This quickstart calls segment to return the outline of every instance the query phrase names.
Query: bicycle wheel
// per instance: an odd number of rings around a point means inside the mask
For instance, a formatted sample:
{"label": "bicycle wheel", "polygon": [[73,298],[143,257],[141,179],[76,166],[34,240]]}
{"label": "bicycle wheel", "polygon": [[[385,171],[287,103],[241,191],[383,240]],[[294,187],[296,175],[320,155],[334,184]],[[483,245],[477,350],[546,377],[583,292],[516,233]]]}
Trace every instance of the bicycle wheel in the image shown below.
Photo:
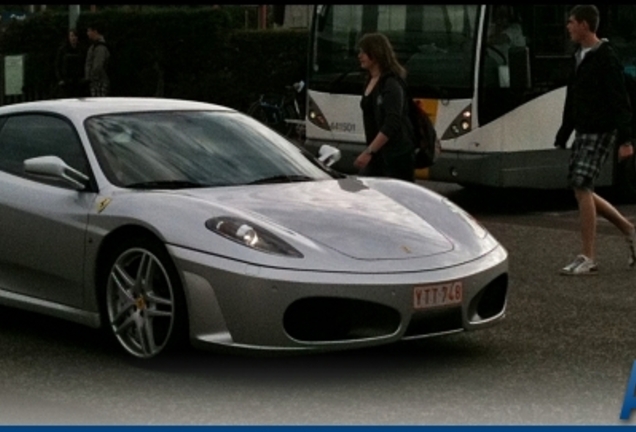
{"label": "bicycle wheel", "polygon": [[254,118],[263,124],[284,135],[288,132],[288,125],[284,120],[284,116],[277,107],[263,104],[262,102],[258,101],[253,103],[248,110],[247,114]]}

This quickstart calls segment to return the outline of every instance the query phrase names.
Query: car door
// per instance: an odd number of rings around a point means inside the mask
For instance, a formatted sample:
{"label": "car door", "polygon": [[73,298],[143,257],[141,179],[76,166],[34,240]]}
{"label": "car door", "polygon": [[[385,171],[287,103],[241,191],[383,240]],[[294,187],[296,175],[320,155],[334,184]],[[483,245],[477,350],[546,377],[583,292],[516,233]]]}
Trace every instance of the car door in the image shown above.
{"label": "car door", "polygon": [[67,118],[49,114],[20,114],[4,118],[0,132],[0,289],[70,306],[81,307],[83,298],[83,284],[84,253],[88,213],[95,198],[94,190],[79,191],[64,182],[35,177],[24,172],[24,160],[35,157],[52,155],[60,157],[69,165],[91,177],[86,155],[74,126]]}

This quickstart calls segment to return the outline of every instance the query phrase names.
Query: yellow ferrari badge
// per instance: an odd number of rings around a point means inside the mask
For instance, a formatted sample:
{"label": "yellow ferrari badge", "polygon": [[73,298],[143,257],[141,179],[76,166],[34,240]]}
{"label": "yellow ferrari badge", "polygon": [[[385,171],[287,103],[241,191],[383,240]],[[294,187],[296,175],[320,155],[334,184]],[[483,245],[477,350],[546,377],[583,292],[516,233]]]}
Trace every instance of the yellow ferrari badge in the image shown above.
{"label": "yellow ferrari badge", "polygon": [[111,198],[104,198],[100,200],[99,200],[97,204],[97,212],[100,213],[109,205],[112,200]]}

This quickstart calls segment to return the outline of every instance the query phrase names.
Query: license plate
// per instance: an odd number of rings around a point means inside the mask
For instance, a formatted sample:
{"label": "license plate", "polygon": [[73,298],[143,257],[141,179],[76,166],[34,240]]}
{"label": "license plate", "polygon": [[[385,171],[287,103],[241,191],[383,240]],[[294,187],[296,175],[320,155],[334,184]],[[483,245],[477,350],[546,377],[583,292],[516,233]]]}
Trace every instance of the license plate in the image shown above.
{"label": "license plate", "polygon": [[452,305],[458,304],[462,302],[463,292],[463,286],[462,281],[453,281],[445,283],[419,286],[414,287],[413,296],[413,301],[414,309],[424,309]]}

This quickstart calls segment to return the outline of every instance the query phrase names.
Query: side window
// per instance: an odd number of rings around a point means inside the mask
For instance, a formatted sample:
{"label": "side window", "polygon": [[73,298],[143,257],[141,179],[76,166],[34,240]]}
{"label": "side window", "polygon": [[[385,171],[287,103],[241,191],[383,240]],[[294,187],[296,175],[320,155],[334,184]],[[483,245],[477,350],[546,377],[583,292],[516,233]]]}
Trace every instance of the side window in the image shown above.
{"label": "side window", "polygon": [[519,8],[512,5],[499,4],[489,8],[485,30],[484,56],[482,67],[482,86],[495,89],[511,87],[511,79],[517,78],[512,72],[524,73],[516,70],[513,66],[516,62],[517,57],[525,55],[528,44],[528,36],[525,29],[525,24]]}
{"label": "side window", "polygon": [[552,56],[556,56],[561,57],[570,55],[573,47],[571,43],[566,26],[570,10],[574,7],[574,5],[556,4],[550,5],[533,5],[532,10],[532,20],[534,47],[535,54],[541,58],[548,58]]}
{"label": "side window", "polygon": [[486,41],[483,48],[480,75],[480,96],[478,104],[479,124],[484,125],[498,118],[534,98],[565,85],[570,71],[573,48],[566,26],[569,12],[573,6],[557,4],[549,5],[497,5],[490,7],[487,11],[483,37]]}
{"label": "side window", "polygon": [[88,175],[88,164],[80,141],[71,123],[58,117],[41,114],[9,116],[0,132],[0,170],[25,177],[24,168],[24,160],[41,156],[58,156],[70,166],[83,173]]}
{"label": "side window", "polygon": [[625,72],[630,75],[636,77],[636,30],[635,26],[636,20],[636,6],[631,4],[612,4],[607,7],[606,16],[603,16],[603,9],[601,9],[601,18],[598,33],[600,37],[608,38],[618,52],[623,64]]}
{"label": "side window", "polygon": [[538,89],[546,92],[566,84],[567,78],[571,64],[571,55],[575,47],[571,41],[566,27],[570,9],[575,5],[558,5],[534,5],[532,10],[533,16],[532,24],[533,32],[533,81]]}

